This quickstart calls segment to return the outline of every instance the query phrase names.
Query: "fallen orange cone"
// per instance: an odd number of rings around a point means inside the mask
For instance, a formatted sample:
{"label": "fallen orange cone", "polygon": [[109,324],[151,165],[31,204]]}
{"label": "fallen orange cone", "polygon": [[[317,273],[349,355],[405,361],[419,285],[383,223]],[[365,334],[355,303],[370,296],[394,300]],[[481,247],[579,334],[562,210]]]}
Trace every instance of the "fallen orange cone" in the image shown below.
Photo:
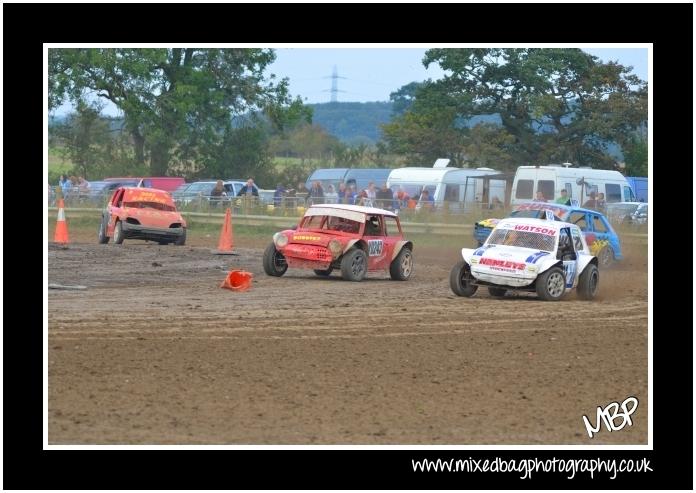
{"label": "fallen orange cone", "polygon": [[56,227],[54,237],[54,242],[67,244],[69,241],[67,225],[65,217],[64,206],[64,202],[62,198],[58,200],[58,213]]}
{"label": "fallen orange cone", "polygon": [[229,272],[226,278],[220,286],[220,288],[229,289],[235,291],[245,291],[250,289],[253,276],[253,274],[249,272],[240,270],[234,270]]}
{"label": "fallen orange cone", "polygon": [[236,255],[233,252],[233,235],[231,213],[231,209],[227,208],[223,225],[221,231],[217,250],[212,251],[213,254],[228,255]]}

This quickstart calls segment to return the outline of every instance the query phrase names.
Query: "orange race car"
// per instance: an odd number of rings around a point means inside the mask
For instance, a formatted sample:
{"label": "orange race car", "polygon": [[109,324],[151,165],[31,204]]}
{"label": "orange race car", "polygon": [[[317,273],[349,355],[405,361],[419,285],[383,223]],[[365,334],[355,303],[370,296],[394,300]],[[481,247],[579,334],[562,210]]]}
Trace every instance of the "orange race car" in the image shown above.
{"label": "orange race car", "polygon": [[174,243],[176,245],[184,245],[186,240],[186,222],[177,209],[169,192],[152,188],[120,187],[115,190],[102,214],[102,219],[99,229],[99,243],[106,244],[112,236],[115,244],[120,244],[127,238],[156,241],[160,244]]}

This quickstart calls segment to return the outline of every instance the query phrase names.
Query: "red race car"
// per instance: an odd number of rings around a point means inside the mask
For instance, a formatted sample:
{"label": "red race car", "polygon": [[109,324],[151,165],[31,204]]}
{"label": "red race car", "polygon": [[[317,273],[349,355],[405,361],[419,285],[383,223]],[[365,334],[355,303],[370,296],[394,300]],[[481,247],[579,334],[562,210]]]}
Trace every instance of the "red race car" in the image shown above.
{"label": "red race car", "polygon": [[169,192],[151,188],[120,187],[115,190],[102,214],[102,219],[99,230],[99,243],[106,244],[112,236],[115,244],[120,244],[127,238],[156,241],[162,244],[174,243],[176,245],[184,245],[186,240],[186,222],[177,209]]}
{"label": "red race car", "polygon": [[381,209],[358,206],[334,204],[324,204],[309,207],[296,230],[286,230],[275,234],[272,242],[265,250],[263,260],[264,271],[271,276],[281,277],[289,267],[313,269],[316,275],[328,277],[334,269],[340,269],[343,278],[352,281],[361,281],[368,272],[388,270],[393,280],[408,280],[413,270],[412,243],[404,239],[398,217],[392,212]]}

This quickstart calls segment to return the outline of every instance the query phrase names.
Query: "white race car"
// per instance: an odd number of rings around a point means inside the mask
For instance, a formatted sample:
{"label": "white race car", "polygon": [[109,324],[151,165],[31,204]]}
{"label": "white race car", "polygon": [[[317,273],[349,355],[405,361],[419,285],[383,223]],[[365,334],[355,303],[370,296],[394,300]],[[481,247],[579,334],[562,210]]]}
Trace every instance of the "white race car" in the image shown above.
{"label": "white race car", "polygon": [[595,296],[599,282],[598,260],[591,253],[579,227],[573,224],[545,219],[509,218],[500,221],[487,239],[483,246],[475,249],[462,248],[462,260],[451,269],[450,284],[452,291],[459,296],[472,297],[480,286],[486,286],[493,297],[502,297],[509,290],[535,291],[542,300],[558,301],[567,290],[576,288],[580,299],[591,300]]}

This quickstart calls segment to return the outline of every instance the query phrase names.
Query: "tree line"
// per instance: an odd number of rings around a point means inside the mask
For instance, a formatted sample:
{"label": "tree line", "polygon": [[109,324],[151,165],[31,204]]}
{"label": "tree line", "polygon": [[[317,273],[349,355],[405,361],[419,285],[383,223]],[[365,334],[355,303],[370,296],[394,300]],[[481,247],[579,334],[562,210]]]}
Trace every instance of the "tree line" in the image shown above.
{"label": "tree line", "polygon": [[[645,132],[647,117],[647,84],[616,63],[601,63],[597,58],[575,49],[433,49],[426,52],[423,65],[438,64],[448,74],[441,80],[410,83],[391,94],[392,120],[381,126],[382,139],[374,144],[347,145],[313,122],[313,109],[289,93],[288,80],[266,73],[276,54],[271,49],[174,49],[49,49],[49,111],[70,100],[76,110],[63,121],[49,127],[49,146],[61,149],[83,176],[127,175],[181,175],[190,178],[255,176],[261,183],[294,182],[318,167],[337,167],[429,165],[437,158],[449,157],[456,166],[486,166],[501,170],[515,169],[518,165],[569,161],[583,166],[615,168],[617,160],[607,151],[610,144],[620,145],[631,175],[647,175],[647,149]],[[106,118],[100,113],[107,101],[120,110],[121,118]],[[276,158],[286,158],[281,167]]]}

